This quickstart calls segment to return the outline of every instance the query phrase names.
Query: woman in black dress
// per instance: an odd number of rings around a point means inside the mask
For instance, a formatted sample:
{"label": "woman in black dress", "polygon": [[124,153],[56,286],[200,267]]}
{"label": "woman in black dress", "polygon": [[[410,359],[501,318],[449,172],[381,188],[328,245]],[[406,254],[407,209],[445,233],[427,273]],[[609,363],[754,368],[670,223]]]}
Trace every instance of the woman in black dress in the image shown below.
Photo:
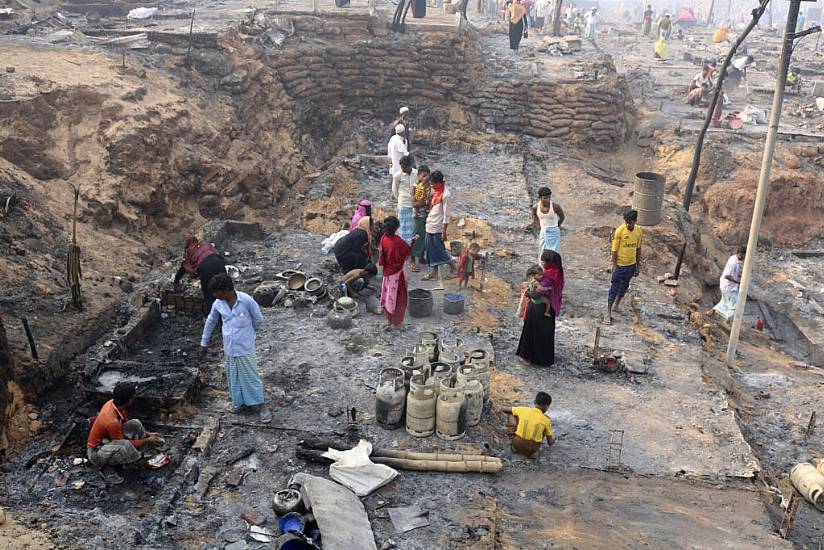
{"label": "woman in black dress", "polygon": [[550,250],[544,250],[541,258],[544,270],[543,279],[530,298],[547,297],[549,303],[530,300],[516,354],[523,359],[538,366],[552,366],[555,362],[554,342],[556,317],[560,312],[564,281],[563,267],[561,257],[557,252]]}
{"label": "woman in black dress", "polygon": [[350,230],[349,234],[344,236],[336,242],[333,250],[336,259],[343,273],[347,273],[354,269],[364,269],[369,262],[371,258],[372,229],[371,218],[365,215],[358,220],[356,228]]}

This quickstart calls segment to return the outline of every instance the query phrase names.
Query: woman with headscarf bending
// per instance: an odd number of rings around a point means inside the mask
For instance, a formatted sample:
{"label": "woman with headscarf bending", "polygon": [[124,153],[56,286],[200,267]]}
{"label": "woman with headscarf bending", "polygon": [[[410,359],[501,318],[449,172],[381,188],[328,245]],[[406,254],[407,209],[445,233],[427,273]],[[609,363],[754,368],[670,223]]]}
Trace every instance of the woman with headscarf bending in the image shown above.
{"label": "woman with headscarf bending", "polygon": [[351,220],[349,228],[350,232],[358,227],[358,222],[364,217],[371,217],[371,209],[372,203],[368,199],[364,199],[359,203],[353,216]]}
{"label": "woman with headscarf bending", "polygon": [[372,239],[371,217],[365,216],[357,220],[357,225],[351,229],[349,234],[343,237],[337,241],[333,249],[335,257],[342,271],[346,273],[354,269],[364,269],[371,259]]}
{"label": "woman with headscarf bending", "polygon": [[213,292],[209,289],[209,283],[214,276],[221,273],[226,273],[223,257],[211,243],[202,242],[193,236],[185,240],[183,261],[174,278],[174,286],[178,286],[183,275],[187,273],[193,278],[199,278],[203,297],[203,312],[207,315],[210,311],[215,299]]}
{"label": "woman with headscarf bending", "polygon": [[564,275],[561,257],[558,253],[552,250],[545,250],[542,254],[543,278],[531,296],[537,298],[544,295],[549,301],[549,309],[545,303],[530,300],[527,309],[522,332],[516,354],[523,359],[538,366],[552,366],[555,362],[554,340],[556,317],[560,314],[564,283]]}

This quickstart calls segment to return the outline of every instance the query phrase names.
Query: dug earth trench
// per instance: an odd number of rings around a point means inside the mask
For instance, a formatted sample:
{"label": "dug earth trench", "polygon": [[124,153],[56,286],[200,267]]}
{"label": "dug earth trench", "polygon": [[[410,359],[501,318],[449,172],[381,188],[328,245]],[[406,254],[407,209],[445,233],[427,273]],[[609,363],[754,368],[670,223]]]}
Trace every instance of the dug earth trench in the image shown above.
{"label": "dug earth trench", "polygon": [[[823,525],[816,511],[802,502],[797,540],[778,538],[781,494],[788,495],[787,468],[822,449],[798,432],[798,417],[814,407],[811,373],[774,377],[792,351],[746,330],[740,369],[729,371],[716,359],[723,328],[703,320],[723,256],[713,255],[743,235],[746,189],[737,195],[713,190],[721,172],[702,174],[699,208],[716,223],[709,232],[679,206],[683,167],[666,151],[637,144],[639,136],[665,147],[660,121],[635,103],[611,58],[587,46],[572,62],[565,59],[512,60],[501,53],[500,36],[473,31],[392,34],[378,18],[341,15],[333,26],[314,15],[293,15],[282,47],[266,47],[246,21],[194,48],[189,69],[179,49],[162,42],[126,62],[103,51],[4,40],[0,51],[21,61],[0,83],[11,98],[0,103],[0,199],[14,197],[0,224],[0,274],[9,282],[0,303],[8,344],[0,329],[0,375],[5,383],[5,505],[13,521],[0,527],[2,537],[31,537],[32,548],[223,548],[246,538],[248,517],[277,530],[271,499],[299,471],[326,477],[329,468],[296,455],[300,440],[315,435],[355,443],[359,436],[382,448],[487,453],[502,457],[505,469],[497,475],[402,471],[395,480],[363,500],[379,548],[793,548],[813,544]],[[390,123],[401,103],[414,109],[413,141],[424,163],[445,172],[456,211],[450,241],[477,241],[489,255],[484,273],[463,292],[467,308],[461,316],[446,315],[437,291],[433,317],[408,319],[397,334],[382,332],[383,319],[362,310],[350,329],[333,330],[327,323],[330,299],[284,301],[266,309],[258,337],[258,364],[274,420],[268,427],[247,415],[229,413],[219,344],[205,358],[196,355],[202,323],[194,307],[172,304],[170,283],[185,235],[203,231],[239,269],[238,288],[249,293],[277,272],[294,268],[319,277],[333,294],[337,277],[334,258],[320,254],[321,241],[348,221],[358,200],[371,198],[377,219],[395,210],[383,156]],[[456,444],[381,429],[374,423],[375,383],[382,367],[395,366],[427,329],[494,354],[491,398],[480,423]],[[521,321],[513,316],[525,270],[538,259],[534,236],[524,231],[538,187],[549,184],[567,216],[561,237],[567,288],[556,332],[556,365],[545,370],[515,360]],[[126,375],[143,383],[137,410],[166,437],[171,463],[161,470],[129,469],[123,485],[112,486],[81,459],[85,456],[84,417],[95,413],[110,382]],[[591,367],[595,328],[601,325],[609,281],[609,237],[631,199],[633,173],[656,168],[670,177],[662,223],[646,230],[644,270],[633,283],[633,295],[612,326],[602,326],[601,347],[621,354],[631,371],[609,374]],[[537,390],[550,391],[557,443],[530,460],[511,453],[498,407],[529,404]],[[83,251],[85,309],[78,313],[67,300],[63,268],[71,226],[73,184],[81,189],[77,239]],[[384,509],[412,504],[429,512],[429,526],[398,535]],[[782,417],[763,404],[766,387],[794,388],[802,402]],[[688,242],[687,262],[677,289],[662,286],[655,277],[671,270],[683,243]],[[256,221],[261,233],[214,229],[211,219]],[[28,316],[40,348],[34,360],[17,319]],[[801,186],[816,187],[811,157],[799,153]],[[197,441],[217,419],[209,446]],[[344,412],[359,410],[358,421],[349,426]],[[431,286],[412,273],[410,288]],[[409,52],[406,67],[398,65],[396,52]],[[779,447],[770,443],[790,432],[794,437]],[[614,440],[620,431],[623,440],[616,463]],[[811,223],[797,239],[818,234]],[[195,301],[200,290],[190,286],[184,295]],[[747,167],[730,168],[744,182]],[[799,401],[780,396],[783,407]]]}

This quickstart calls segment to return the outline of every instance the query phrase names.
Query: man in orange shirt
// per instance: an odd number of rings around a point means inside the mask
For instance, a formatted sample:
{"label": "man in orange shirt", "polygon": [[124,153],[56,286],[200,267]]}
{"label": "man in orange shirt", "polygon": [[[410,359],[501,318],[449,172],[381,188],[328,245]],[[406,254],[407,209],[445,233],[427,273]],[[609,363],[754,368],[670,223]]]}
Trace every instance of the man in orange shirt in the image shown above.
{"label": "man in orange shirt", "polygon": [[146,432],[140,420],[129,420],[126,414],[126,409],[133,404],[135,392],[134,384],[122,382],[116,385],[113,392],[113,399],[106,402],[102,407],[99,413],[95,418],[90,431],[87,443],[87,455],[90,462],[98,468],[134,463],[142,459],[142,455],[139,448],[145,445],[156,446],[163,444],[163,440],[156,433]]}

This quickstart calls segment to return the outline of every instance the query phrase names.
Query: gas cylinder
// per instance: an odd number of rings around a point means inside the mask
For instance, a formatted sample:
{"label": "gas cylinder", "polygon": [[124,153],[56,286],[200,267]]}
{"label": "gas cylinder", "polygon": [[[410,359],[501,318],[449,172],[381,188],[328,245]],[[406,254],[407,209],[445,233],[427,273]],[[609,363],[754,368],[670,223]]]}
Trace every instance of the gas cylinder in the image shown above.
{"label": "gas cylinder", "polygon": [[458,369],[461,365],[461,361],[457,354],[453,352],[449,351],[443,351],[439,353],[439,361],[437,362],[448,364],[452,367],[453,373],[457,373]]}
{"label": "gas cylinder", "polygon": [[812,464],[806,463],[802,463],[795,466],[790,473],[790,480],[797,490],[812,504],[820,510],[824,511],[824,477]]}
{"label": "gas cylinder", "polygon": [[489,391],[491,375],[491,367],[488,353],[483,348],[469,351],[467,363],[475,368],[475,371],[484,389],[484,399],[485,401],[489,399]]}
{"label": "gas cylinder", "polygon": [[439,338],[435,332],[420,332],[420,343],[426,346],[429,351],[429,356],[428,358],[430,363],[437,361],[439,349],[438,350]]}
{"label": "gas cylinder", "polygon": [[376,394],[376,405],[375,414],[376,422],[381,426],[388,429],[394,429],[400,426],[405,407],[406,395],[404,384],[404,371],[398,368],[390,367],[382,370],[380,374],[379,383]]}
{"label": "gas cylinder", "polygon": [[430,363],[429,356],[429,350],[426,345],[422,344],[416,344],[412,349],[409,355],[414,356],[415,358],[415,364],[419,366],[427,365]]}
{"label": "gas cylinder", "polygon": [[458,359],[461,364],[463,364],[465,359],[464,354],[464,348],[462,340],[457,337],[449,337],[445,336],[440,339],[439,348],[439,357],[445,353],[454,354]]}
{"label": "gas cylinder", "polygon": [[439,395],[441,382],[443,379],[448,378],[454,374],[451,366],[447,364],[439,362],[432,363],[431,377],[436,395]]}
{"label": "gas cylinder", "polygon": [[416,362],[416,357],[412,356],[406,356],[401,359],[399,368],[403,371],[404,375],[404,385],[407,392],[409,391],[409,381],[415,371],[421,368],[421,365]]}
{"label": "gas cylinder", "polygon": [[428,437],[434,433],[436,420],[436,396],[432,379],[425,381],[421,375],[414,375],[410,382],[410,391],[407,396],[406,413],[406,432],[415,437]]}
{"label": "gas cylinder", "polygon": [[464,392],[464,385],[457,381],[457,377],[454,375],[441,381],[440,393],[436,403],[436,433],[439,438],[445,440],[456,440],[464,437],[466,428],[466,404]]}
{"label": "gas cylinder", "polygon": [[461,366],[457,375],[458,382],[464,384],[464,392],[466,404],[466,422],[468,426],[473,426],[479,423],[482,415],[484,403],[483,394],[483,388],[475,370],[472,366]]}

